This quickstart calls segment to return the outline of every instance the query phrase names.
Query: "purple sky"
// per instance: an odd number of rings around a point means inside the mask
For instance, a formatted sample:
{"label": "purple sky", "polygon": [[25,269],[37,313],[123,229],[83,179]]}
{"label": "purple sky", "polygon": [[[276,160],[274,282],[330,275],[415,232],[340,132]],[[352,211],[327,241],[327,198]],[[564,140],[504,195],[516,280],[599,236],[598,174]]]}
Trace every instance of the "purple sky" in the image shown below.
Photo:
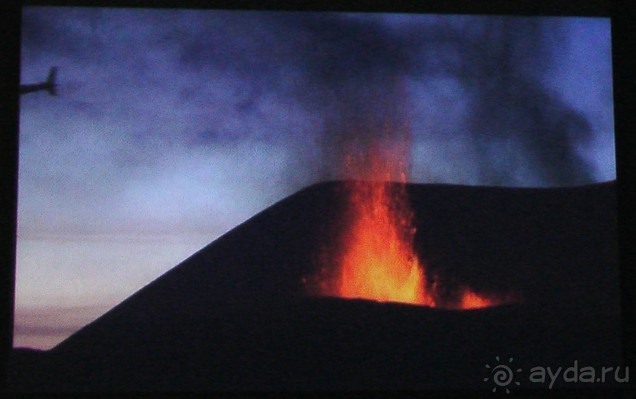
{"label": "purple sky", "polygon": [[[22,83],[43,81],[50,66],[59,66],[59,97],[38,93],[21,96],[15,346],[51,347],[240,222],[282,198],[313,182],[342,177],[338,168],[343,143],[365,145],[368,138],[383,135],[411,138],[410,181],[503,186],[560,186],[615,179],[609,19],[573,18],[470,17],[360,14],[330,14],[54,8],[26,8],[23,18]],[[391,126],[411,126],[396,134],[381,130],[389,121]]]}

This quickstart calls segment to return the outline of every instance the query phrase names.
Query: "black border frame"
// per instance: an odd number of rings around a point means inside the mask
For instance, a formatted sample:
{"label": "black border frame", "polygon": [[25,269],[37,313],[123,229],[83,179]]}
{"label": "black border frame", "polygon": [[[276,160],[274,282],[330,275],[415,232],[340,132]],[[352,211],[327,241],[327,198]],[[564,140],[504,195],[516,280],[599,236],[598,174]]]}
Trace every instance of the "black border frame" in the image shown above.
{"label": "black border frame", "polygon": [[[220,9],[335,11],[396,12],[420,13],[544,16],[594,16],[611,18],[617,180],[619,227],[620,272],[623,350],[625,365],[634,367],[636,358],[636,271],[634,265],[636,249],[636,198],[634,191],[636,180],[636,136],[632,132],[636,126],[636,79],[633,74],[636,69],[636,58],[632,56],[636,48],[636,13],[626,4],[617,0],[514,0],[443,0],[427,1],[403,0],[383,1],[361,0],[356,1],[298,0],[279,1],[269,0],[77,0],[11,0],[0,3],[0,94],[0,352],[0,391],[4,384],[8,366],[6,360],[12,348],[17,214],[19,103],[18,92],[20,69],[21,10],[23,6],[76,6],[99,7]],[[592,389],[560,390],[549,394],[560,397],[634,397],[634,376],[622,390]],[[433,392],[423,392],[437,396],[481,396],[482,392]],[[548,391],[513,391],[513,396],[538,396]],[[391,396],[412,395],[416,392],[391,392]],[[494,394],[485,390],[484,396],[490,397]],[[371,392],[359,392],[365,396],[373,396]]]}

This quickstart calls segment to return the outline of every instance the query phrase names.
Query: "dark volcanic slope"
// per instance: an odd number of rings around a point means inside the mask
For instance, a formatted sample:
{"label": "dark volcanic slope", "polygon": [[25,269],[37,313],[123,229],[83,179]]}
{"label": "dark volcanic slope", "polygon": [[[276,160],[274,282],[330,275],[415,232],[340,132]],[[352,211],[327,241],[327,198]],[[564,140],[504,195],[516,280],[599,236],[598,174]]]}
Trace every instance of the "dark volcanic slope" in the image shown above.
{"label": "dark volcanic slope", "polygon": [[333,237],[341,224],[342,184],[326,183],[309,187],[263,211],[183,262],[47,353],[14,369],[15,389],[76,390],[138,390],[410,388],[483,387],[483,365],[497,356],[514,355],[523,364],[570,364],[575,359],[593,364],[619,363],[619,335],[615,195],[614,183],[564,189],[510,189],[411,184],[408,188],[416,215],[418,250],[430,268],[449,282],[466,283],[480,291],[514,291],[524,296],[525,304],[468,312],[443,311],[402,305],[305,297],[301,278],[313,272],[315,256],[327,237]]}
{"label": "dark volcanic slope", "polygon": [[615,181],[575,188],[540,189],[478,188],[459,186],[412,185],[410,191],[417,222],[418,233],[416,239],[420,254],[427,261],[430,270],[445,275],[456,276],[475,288],[498,291],[510,289],[522,294],[528,302],[549,305],[578,306],[590,311],[597,309],[619,311],[618,278],[618,249]]}

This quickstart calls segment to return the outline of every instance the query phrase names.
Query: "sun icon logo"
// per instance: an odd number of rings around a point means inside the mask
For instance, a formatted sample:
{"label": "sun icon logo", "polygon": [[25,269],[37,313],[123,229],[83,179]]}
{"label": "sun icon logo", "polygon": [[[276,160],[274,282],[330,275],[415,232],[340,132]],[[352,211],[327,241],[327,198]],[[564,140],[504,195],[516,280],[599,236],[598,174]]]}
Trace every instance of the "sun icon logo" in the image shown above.
{"label": "sun icon logo", "polygon": [[484,378],[484,382],[490,381],[492,376],[492,380],[496,386],[492,390],[492,392],[496,392],[498,387],[505,388],[506,393],[509,394],[511,390],[507,387],[512,384],[519,386],[521,384],[517,381],[514,381],[515,373],[523,370],[519,368],[514,371],[510,366],[513,361],[513,357],[509,357],[508,364],[502,364],[498,355],[495,357],[497,364],[491,367],[491,364],[486,364],[485,367],[486,369],[490,370],[491,376]]}

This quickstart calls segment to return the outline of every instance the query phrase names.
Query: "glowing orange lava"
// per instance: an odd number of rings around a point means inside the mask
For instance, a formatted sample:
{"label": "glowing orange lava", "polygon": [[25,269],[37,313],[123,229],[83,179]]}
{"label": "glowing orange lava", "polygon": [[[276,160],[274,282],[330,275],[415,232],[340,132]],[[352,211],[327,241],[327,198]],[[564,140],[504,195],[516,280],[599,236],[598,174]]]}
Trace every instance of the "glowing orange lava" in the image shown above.
{"label": "glowing orange lava", "polygon": [[466,287],[462,292],[460,302],[458,308],[461,309],[472,309],[483,308],[493,306],[498,304],[497,302],[487,298],[480,296],[471,290]]}
{"label": "glowing orange lava", "polygon": [[391,301],[433,306],[433,299],[425,291],[425,276],[413,248],[413,237],[412,216],[406,204],[406,199],[401,197],[403,187],[398,187],[400,192],[391,194],[389,185],[381,181],[351,183],[350,196],[353,217],[349,231],[345,236],[345,247],[340,264],[340,268],[335,286],[338,296],[349,298],[365,298],[380,301]]}
{"label": "glowing orange lava", "polygon": [[[434,289],[444,282],[436,279],[435,284],[427,284],[427,277],[426,265],[419,260],[414,248],[415,229],[414,220],[406,189],[406,176],[404,164],[393,161],[396,148],[381,147],[384,152],[379,151],[380,147],[374,146],[363,157],[348,157],[347,167],[356,171],[363,179],[346,183],[347,191],[346,227],[340,234],[339,250],[325,261],[316,277],[319,295],[367,299],[384,302],[399,302],[434,307],[457,309],[474,309],[498,305],[504,302],[480,295],[468,287],[461,287],[457,296],[451,301],[440,299]],[[335,270],[325,271],[335,266]]]}

